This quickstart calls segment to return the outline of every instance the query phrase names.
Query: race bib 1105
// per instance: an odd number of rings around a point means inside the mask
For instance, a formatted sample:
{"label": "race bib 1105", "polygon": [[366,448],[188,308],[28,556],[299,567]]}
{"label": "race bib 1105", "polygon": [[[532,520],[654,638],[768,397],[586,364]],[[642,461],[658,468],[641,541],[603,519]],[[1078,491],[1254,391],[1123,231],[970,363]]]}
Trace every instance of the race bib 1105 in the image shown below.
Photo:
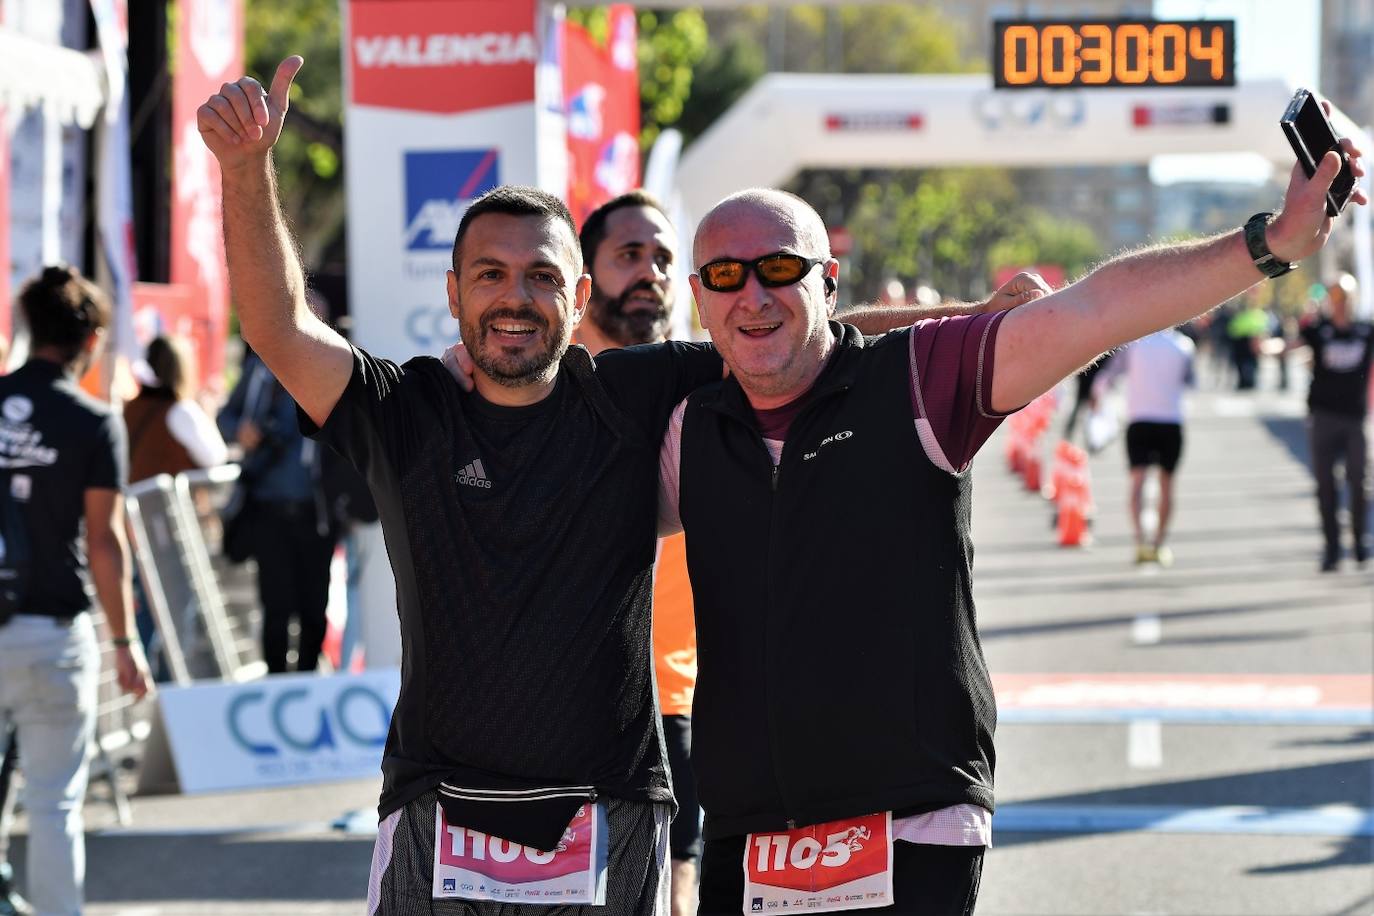
{"label": "race bib 1105", "polygon": [[815,825],[784,832],[748,835],[744,856],[745,886],[743,909],[744,914],[784,912],[831,912],[893,905],[891,812],[872,815]]}

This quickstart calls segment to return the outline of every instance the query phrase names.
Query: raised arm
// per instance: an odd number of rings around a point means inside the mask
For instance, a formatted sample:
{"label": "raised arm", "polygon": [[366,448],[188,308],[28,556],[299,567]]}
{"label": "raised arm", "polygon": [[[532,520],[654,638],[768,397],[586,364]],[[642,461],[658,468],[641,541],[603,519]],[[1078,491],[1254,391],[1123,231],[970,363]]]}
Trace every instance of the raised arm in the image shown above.
{"label": "raised arm", "polygon": [[[992,404],[996,411],[1011,410],[1025,404],[1107,350],[1166,327],[1177,325],[1222,303],[1264,279],[1248,252],[1242,231],[1234,230],[1208,239],[1153,247],[1117,257],[1070,286],[1011,312],[1001,323],[996,341]],[[1335,152],[1329,152],[1310,181],[1295,164],[1281,213],[1265,233],[1271,251],[1280,261],[1299,261],[1322,248],[1334,224],[1325,212],[1325,194],[1339,170],[1341,159]],[[1344,139],[1356,176],[1363,174],[1358,151]],[[1367,202],[1358,190],[1352,199],[1357,205]]]}
{"label": "raised arm", "polygon": [[304,59],[294,55],[280,63],[268,92],[250,76],[225,85],[198,110],[198,128],[205,143],[218,160],[222,171],[224,232],[231,291],[239,316],[242,335],[295,400],[317,425],[325,422],[350,378],[353,357],[346,342],[310,310],[306,302],[304,274],[295,245],[280,209],[271,150],[280,135],[287,108],[290,86]]}
{"label": "raised arm", "polygon": [[880,305],[859,305],[847,310],[839,316],[841,320],[858,328],[863,334],[874,335],[909,326],[920,320],[980,314],[987,312],[1011,309],[1047,295],[1052,291],[1038,274],[1021,271],[982,302],[973,303],[949,300],[933,306],[912,304],[900,306]]}

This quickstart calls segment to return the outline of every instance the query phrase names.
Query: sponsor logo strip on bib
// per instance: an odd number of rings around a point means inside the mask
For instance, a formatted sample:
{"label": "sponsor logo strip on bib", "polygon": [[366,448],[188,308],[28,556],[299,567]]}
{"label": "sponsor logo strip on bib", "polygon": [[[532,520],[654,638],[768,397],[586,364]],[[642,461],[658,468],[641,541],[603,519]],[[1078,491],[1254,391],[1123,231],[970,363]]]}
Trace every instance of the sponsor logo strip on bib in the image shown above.
{"label": "sponsor logo strip on bib", "polygon": [[876,814],[774,833],[749,834],[744,855],[745,888],[743,906],[744,914],[792,911],[821,912],[844,911],[893,905],[891,812]]}
{"label": "sponsor logo strip on bib", "polygon": [[454,898],[534,905],[605,905],[608,849],[605,807],[600,803],[581,806],[554,850],[545,852],[460,826],[449,825],[442,809],[436,802],[435,856],[432,895],[435,899]]}

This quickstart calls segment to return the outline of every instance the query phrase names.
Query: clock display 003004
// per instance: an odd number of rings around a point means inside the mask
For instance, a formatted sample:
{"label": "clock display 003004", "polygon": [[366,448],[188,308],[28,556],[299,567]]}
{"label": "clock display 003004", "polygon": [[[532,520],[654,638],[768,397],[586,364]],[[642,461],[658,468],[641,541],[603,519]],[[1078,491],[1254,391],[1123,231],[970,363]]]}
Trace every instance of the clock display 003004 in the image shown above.
{"label": "clock display 003004", "polygon": [[994,23],[993,60],[994,83],[997,88],[1165,86],[1197,87],[1234,85],[1235,26],[1232,20],[1161,21],[1157,20],[1000,20]]}

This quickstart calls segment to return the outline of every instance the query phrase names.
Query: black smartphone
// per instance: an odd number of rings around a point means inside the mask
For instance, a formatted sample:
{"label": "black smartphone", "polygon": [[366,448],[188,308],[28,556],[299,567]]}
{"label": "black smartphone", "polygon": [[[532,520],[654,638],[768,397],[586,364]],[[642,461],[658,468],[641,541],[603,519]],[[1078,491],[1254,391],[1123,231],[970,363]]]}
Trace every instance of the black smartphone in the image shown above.
{"label": "black smartphone", "polygon": [[1309,179],[1315,172],[1318,164],[1328,150],[1335,150],[1341,155],[1342,165],[1327,194],[1327,214],[1332,217],[1338,216],[1354,192],[1356,180],[1350,165],[1349,158],[1339,145],[1339,139],[1316,96],[1307,89],[1298,89],[1280,121],[1280,125]]}

